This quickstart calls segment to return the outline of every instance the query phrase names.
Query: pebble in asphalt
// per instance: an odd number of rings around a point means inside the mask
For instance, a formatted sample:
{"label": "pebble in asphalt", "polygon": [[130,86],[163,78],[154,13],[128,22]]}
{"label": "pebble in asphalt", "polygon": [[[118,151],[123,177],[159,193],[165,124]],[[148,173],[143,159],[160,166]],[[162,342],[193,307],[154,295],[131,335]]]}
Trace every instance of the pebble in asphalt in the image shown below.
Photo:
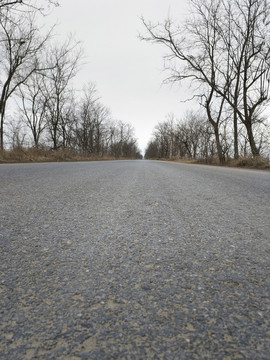
{"label": "pebble in asphalt", "polygon": [[270,347],[270,223],[269,219],[270,173],[266,172],[149,161],[117,161],[113,162],[92,162],[0,165],[0,343],[0,359],[164,359],[270,359]]}

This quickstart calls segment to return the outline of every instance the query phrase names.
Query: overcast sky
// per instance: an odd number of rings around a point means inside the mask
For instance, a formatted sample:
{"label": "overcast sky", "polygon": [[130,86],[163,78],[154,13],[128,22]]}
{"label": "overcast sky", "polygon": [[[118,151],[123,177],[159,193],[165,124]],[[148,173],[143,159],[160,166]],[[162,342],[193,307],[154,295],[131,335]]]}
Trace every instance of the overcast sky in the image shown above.
{"label": "overcast sky", "polygon": [[164,20],[169,14],[180,21],[186,14],[186,0],[76,0],[76,6],[74,0],[62,0],[59,8],[53,10],[51,17],[60,23],[56,32],[64,36],[70,33],[75,34],[77,40],[82,41],[85,54],[85,63],[77,79],[77,85],[82,86],[89,82],[95,83],[103,104],[109,107],[114,119],[130,122],[134,126],[140,149],[144,150],[151,136],[154,126],[159,122],[164,120],[168,114],[173,112],[178,117],[182,117],[184,113],[192,105],[181,102],[187,97],[187,88],[165,85],[161,85],[166,76],[163,70],[163,56],[166,50],[162,46],[154,45],[139,40],[138,35],[145,32],[140,20],[141,16],[154,22]]}

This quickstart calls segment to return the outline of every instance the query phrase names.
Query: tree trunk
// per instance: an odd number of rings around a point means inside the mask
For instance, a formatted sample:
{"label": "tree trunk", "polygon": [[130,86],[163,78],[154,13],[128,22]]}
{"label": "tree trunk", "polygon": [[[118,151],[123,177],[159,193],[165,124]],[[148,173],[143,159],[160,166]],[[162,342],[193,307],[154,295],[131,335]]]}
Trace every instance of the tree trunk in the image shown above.
{"label": "tree trunk", "polygon": [[1,113],[1,120],[0,135],[0,150],[3,151],[4,149],[4,140],[3,142],[4,138],[4,119]]}
{"label": "tree trunk", "polygon": [[238,159],[239,158],[239,154],[238,137],[238,121],[237,121],[238,119],[236,110],[234,110],[234,159]]}
{"label": "tree trunk", "polygon": [[219,130],[218,126],[214,126],[214,130],[216,143],[218,155],[219,161],[222,166],[225,162],[225,158],[223,154],[222,147],[220,140],[219,134]]}
{"label": "tree trunk", "polygon": [[260,156],[260,152],[256,145],[252,128],[252,125],[250,121],[249,121],[245,123],[246,128],[248,137],[251,150],[253,157],[257,157]]}
{"label": "tree trunk", "polygon": [[1,119],[0,134],[0,139],[1,143],[0,146],[0,150],[3,151],[4,149],[4,123],[5,115],[6,105],[6,101],[7,100],[3,99],[3,95],[2,98],[0,102],[0,115]]}

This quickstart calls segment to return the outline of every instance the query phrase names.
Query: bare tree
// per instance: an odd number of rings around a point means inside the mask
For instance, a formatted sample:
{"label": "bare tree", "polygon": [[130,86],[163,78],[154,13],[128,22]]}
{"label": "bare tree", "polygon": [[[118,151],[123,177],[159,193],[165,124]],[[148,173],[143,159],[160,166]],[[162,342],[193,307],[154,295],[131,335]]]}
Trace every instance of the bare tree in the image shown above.
{"label": "bare tree", "polygon": [[182,150],[182,156],[183,158],[187,152],[188,157],[195,159],[197,158],[202,144],[202,138],[204,134],[205,129],[204,128],[204,122],[199,114],[194,111],[188,111],[185,115],[183,119],[177,122],[175,128],[175,136],[178,144],[183,146],[186,151],[184,153]]}
{"label": "bare tree", "polygon": [[65,126],[69,124],[65,123],[66,117],[64,116],[65,108],[67,104],[73,97],[72,80],[76,75],[78,70],[80,60],[82,55],[82,51],[78,42],[75,41],[70,37],[64,44],[55,46],[48,50],[47,57],[47,67],[51,69],[46,72],[46,80],[44,83],[44,93],[47,99],[47,116],[48,126],[53,147],[55,149],[65,145],[63,141],[63,137],[65,132]]}
{"label": "bare tree", "polygon": [[53,5],[55,6],[59,6],[59,2],[54,0],[49,0],[41,2],[41,1],[38,2],[34,0],[0,0],[0,10],[1,12],[5,11],[7,14],[7,12],[18,11],[24,11],[22,12],[34,10],[44,11],[44,3],[47,3],[47,6]]}
{"label": "bare tree", "polygon": [[[224,101],[220,103],[221,107],[220,111],[216,112],[218,119],[214,118],[212,109],[212,105],[215,93],[215,83],[218,81],[215,63],[218,53],[219,41],[220,37],[215,26],[211,26],[211,22],[215,23],[215,19],[210,18],[204,14],[203,10],[199,8],[192,19],[187,22],[184,27],[175,26],[171,19],[166,20],[164,24],[153,25],[142,20],[150,36],[146,37],[142,37],[142,39],[156,43],[165,45],[170,51],[165,57],[166,62],[171,72],[169,80],[174,82],[188,80],[196,84],[199,93],[195,95],[203,99],[202,105],[206,108],[209,121],[214,128],[220,163],[224,162],[219,136],[219,126],[220,118]],[[218,5],[216,3],[210,7],[212,13],[216,14]]]}
{"label": "bare tree", "polygon": [[27,137],[27,133],[24,124],[21,120],[18,121],[14,119],[10,119],[9,123],[8,121],[7,132],[6,137],[7,137],[9,145],[12,149],[21,149],[26,145]]}
{"label": "bare tree", "polygon": [[[146,149],[145,158],[170,158],[174,156],[182,158],[197,159],[199,158],[208,161],[212,161],[212,159],[216,157],[218,152],[213,129],[206,116],[202,116],[200,112],[196,112],[193,110],[186,113],[183,118],[177,119],[174,115],[170,114],[165,121],[159,123],[154,129],[152,138]],[[226,133],[226,122],[221,124],[220,129],[224,132],[220,133],[221,146],[223,150],[222,157],[228,156],[231,142],[230,138]]]}
{"label": "bare tree", "polygon": [[[39,33],[39,30],[35,24],[33,15],[26,14],[26,16],[14,19],[0,17],[0,52],[1,54],[0,67],[0,147],[3,151],[4,145],[4,124],[6,107],[8,100],[18,88],[20,85],[25,83],[33,73],[44,68],[39,59],[39,55],[50,37],[51,32],[42,37]],[[16,26],[13,25],[16,20]]]}
{"label": "bare tree", "polygon": [[103,155],[105,150],[105,145],[107,134],[107,125],[110,119],[110,113],[109,109],[100,102],[95,85],[89,84],[85,88],[83,92],[83,97],[78,104],[77,117],[77,121],[76,138],[79,148],[85,153],[99,155]]}
{"label": "bare tree", "polygon": [[158,141],[159,145],[159,157],[162,158],[169,158],[170,156],[170,137],[168,133],[168,125],[166,121],[162,122],[160,122],[155,126],[154,133],[154,138]]}
{"label": "bare tree", "polygon": [[22,103],[20,108],[22,115],[23,120],[30,129],[33,137],[33,141],[36,148],[40,147],[39,146],[40,138],[42,134],[46,128],[46,114],[48,99],[44,95],[43,91],[44,77],[45,75],[41,73],[34,73],[28,80],[27,82],[19,86],[20,96],[22,101],[20,102]]}
{"label": "bare tree", "polygon": [[69,97],[65,103],[62,109],[61,118],[60,128],[61,138],[61,147],[64,148],[72,148],[74,145],[74,136],[76,125],[77,118],[76,115],[76,105],[75,90],[71,89],[69,92]]}
{"label": "bare tree", "polygon": [[[222,36],[224,44],[224,49],[228,55],[231,72],[224,77],[229,85],[229,91],[225,93],[220,85],[216,84],[215,91],[226,99],[234,111],[234,123],[236,128],[237,117],[244,124],[253,156],[257,156],[261,153],[259,147],[256,143],[253,130],[255,124],[263,121],[262,113],[269,101],[270,52],[270,40],[269,36],[270,26],[270,6],[269,1],[261,0],[236,0],[232,2],[224,2],[223,6],[225,15],[220,22],[219,30]],[[225,20],[229,19],[230,30],[228,39],[228,24]],[[235,129],[235,139],[237,135]]]}
{"label": "bare tree", "polygon": [[134,137],[134,128],[128,123],[122,121],[118,121],[113,124],[111,124],[110,128],[111,132],[110,143],[110,154],[117,158],[125,157],[126,158],[136,158],[139,152],[136,139]]}
{"label": "bare tree", "polygon": [[158,141],[154,140],[150,140],[148,144],[145,151],[145,159],[155,159],[159,158],[159,146]]}
{"label": "bare tree", "polygon": [[[223,162],[222,150],[219,137],[219,128],[221,114],[228,104],[233,110],[234,118],[234,137],[235,157],[238,157],[238,135],[237,126],[239,120],[245,125],[249,140],[252,153],[256,157],[259,153],[253,134],[253,124],[261,120],[261,113],[269,99],[269,61],[270,55],[269,30],[270,25],[269,8],[269,2],[265,0],[190,0],[192,15],[183,26],[176,26],[170,18],[162,24],[153,25],[142,19],[149,35],[141,38],[145,40],[165,45],[169,50],[166,57],[167,65],[171,72],[169,80],[174,81],[190,80],[196,86],[197,94],[205,99],[203,106],[207,109],[208,119],[214,128],[220,161]],[[212,104],[218,100],[220,106],[219,110],[215,112],[218,117],[214,119],[212,108],[217,108],[217,104]]]}

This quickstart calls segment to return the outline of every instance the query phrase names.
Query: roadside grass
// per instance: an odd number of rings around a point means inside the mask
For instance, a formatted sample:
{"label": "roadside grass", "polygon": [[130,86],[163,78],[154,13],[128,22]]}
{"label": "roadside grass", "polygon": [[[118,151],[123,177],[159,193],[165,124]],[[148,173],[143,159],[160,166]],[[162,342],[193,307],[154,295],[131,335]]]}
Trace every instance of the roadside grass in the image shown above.
{"label": "roadside grass", "polygon": [[233,159],[228,160],[226,164],[227,166],[236,167],[249,168],[265,170],[270,170],[270,163],[269,159],[262,157],[242,157],[238,159],[237,160]]}
{"label": "roadside grass", "polygon": [[73,150],[65,149],[53,150],[41,148],[40,149],[32,148],[18,148],[11,150],[5,150],[0,152],[0,163],[19,163],[42,162],[57,162],[80,161],[88,161],[109,160],[113,160],[120,159],[106,154],[102,156],[80,153]]}
{"label": "roadside grass", "polygon": [[[270,163],[269,159],[262,157],[255,157],[257,158],[249,157],[241,157],[237,160],[233,159],[228,159],[226,160],[224,165],[222,166],[233,167],[244,168],[264,170],[270,170]],[[163,158],[157,159],[155,160],[167,161],[171,161],[187,163],[194,164],[203,164],[207,165],[220,166],[220,164],[218,158],[216,157],[206,159],[200,158],[202,159],[191,159],[185,158],[173,157],[169,159]]]}
{"label": "roadside grass", "polygon": [[[20,147],[10,150],[0,151],[0,163],[20,163],[43,162],[51,162],[86,161],[116,160],[129,159],[127,158],[118,158],[105,154],[102,156],[95,155],[76,152],[74,149],[64,149],[53,150],[46,148],[24,148]],[[262,157],[241,157],[238,159],[227,159],[223,166],[255,169],[266,170],[270,170],[270,163],[269,159]],[[214,157],[206,159],[191,159],[185,158],[174,157],[170,158],[156,158],[151,160],[169,161],[180,162],[192,164],[204,164],[216,166],[220,165],[217,157]]]}

